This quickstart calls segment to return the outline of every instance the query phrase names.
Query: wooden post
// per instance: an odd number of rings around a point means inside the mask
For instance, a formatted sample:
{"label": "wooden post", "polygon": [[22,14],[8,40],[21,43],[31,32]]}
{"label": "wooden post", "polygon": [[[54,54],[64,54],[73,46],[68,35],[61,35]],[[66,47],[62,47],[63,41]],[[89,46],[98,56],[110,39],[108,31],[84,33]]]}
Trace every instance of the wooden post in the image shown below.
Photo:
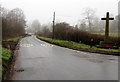
{"label": "wooden post", "polygon": [[55,35],[54,36],[54,31],[55,19],[55,13],[54,11],[53,20],[53,34],[52,38],[54,39]]}

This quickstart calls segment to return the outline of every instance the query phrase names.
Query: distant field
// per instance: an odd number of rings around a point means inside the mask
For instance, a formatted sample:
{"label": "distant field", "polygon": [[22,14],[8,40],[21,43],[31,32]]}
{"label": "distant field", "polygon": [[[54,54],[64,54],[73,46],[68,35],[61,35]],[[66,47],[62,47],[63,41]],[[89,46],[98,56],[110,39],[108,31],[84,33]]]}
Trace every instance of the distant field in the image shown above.
{"label": "distant field", "polygon": [[[114,37],[120,37],[120,33],[109,33],[109,36]],[[92,34],[104,35],[106,34],[104,33],[94,33]]]}

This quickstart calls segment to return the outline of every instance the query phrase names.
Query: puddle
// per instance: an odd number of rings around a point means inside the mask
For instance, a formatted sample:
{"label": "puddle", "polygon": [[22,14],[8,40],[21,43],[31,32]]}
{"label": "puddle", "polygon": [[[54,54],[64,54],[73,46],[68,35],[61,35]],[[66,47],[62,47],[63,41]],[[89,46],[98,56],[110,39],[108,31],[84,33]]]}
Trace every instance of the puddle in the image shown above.
{"label": "puddle", "polygon": [[14,71],[19,72],[23,72],[25,70],[21,68],[22,69],[17,69]]}
{"label": "puddle", "polygon": [[107,59],[110,60],[117,60],[115,59]]}
{"label": "puddle", "polygon": [[47,57],[34,57],[32,58],[26,58],[29,59],[42,59]]}
{"label": "puddle", "polygon": [[46,59],[48,57],[35,57],[31,58],[25,58],[25,60],[35,60]]}
{"label": "puddle", "polygon": [[103,59],[99,58],[98,60],[98,57],[88,55],[84,54],[85,55],[81,54],[83,55],[79,54],[73,54],[73,55],[78,57],[83,58],[91,62],[98,63],[103,63],[104,62]]}
{"label": "puddle", "polygon": [[103,60],[95,59],[87,59],[88,61],[96,63],[103,63],[104,61]]}
{"label": "puddle", "polygon": [[98,55],[94,55],[84,54],[71,54],[77,57],[82,58],[94,63],[98,63],[109,62],[116,62],[117,60],[117,59],[111,56]]}
{"label": "puddle", "polygon": [[89,56],[88,55],[84,55],[74,54],[72,55],[82,58],[89,58]]}

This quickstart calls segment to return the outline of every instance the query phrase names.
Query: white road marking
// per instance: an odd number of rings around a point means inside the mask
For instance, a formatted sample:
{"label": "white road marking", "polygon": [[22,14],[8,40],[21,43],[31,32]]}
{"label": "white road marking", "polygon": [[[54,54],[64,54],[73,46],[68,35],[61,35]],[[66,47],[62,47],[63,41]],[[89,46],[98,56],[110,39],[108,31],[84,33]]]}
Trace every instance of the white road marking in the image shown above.
{"label": "white road marking", "polygon": [[53,47],[53,45],[47,43],[45,44],[41,44],[41,46],[48,46]]}
{"label": "white road marking", "polygon": [[32,44],[22,44],[19,46],[24,47],[32,47],[34,45]]}

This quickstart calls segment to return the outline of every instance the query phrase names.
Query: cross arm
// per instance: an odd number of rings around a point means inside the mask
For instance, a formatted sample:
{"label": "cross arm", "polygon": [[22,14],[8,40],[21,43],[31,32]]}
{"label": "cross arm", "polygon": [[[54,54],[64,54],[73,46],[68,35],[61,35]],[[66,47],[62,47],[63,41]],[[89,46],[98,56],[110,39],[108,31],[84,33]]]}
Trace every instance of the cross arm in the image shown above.
{"label": "cross arm", "polygon": [[101,18],[101,20],[106,20],[106,18]]}
{"label": "cross arm", "polygon": [[109,20],[114,20],[114,18],[109,18]]}
{"label": "cross arm", "polygon": [[[101,20],[106,20],[106,18],[101,18]],[[114,18],[109,18],[109,20],[114,20]]]}

